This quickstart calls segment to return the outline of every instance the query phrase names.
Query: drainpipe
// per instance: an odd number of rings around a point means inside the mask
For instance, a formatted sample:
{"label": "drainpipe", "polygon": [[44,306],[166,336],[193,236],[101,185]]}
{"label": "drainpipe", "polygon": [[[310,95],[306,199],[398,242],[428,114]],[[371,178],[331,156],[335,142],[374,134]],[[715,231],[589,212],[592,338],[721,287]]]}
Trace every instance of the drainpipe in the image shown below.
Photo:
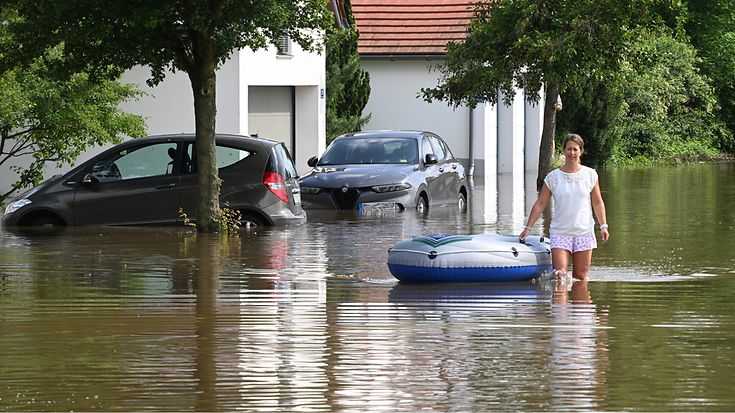
{"label": "drainpipe", "polygon": [[473,115],[473,109],[471,106],[469,109],[469,140],[468,144],[469,148],[469,167],[468,176],[473,178],[475,168],[474,145],[474,138]]}
{"label": "drainpipe", "polygon": [[337,22],[338,27],[340,28],[344,28],[346,27],[343,21],[343,17],[340,8],[338,7],[337,0],[331,0],[331,4],[333,8]]}

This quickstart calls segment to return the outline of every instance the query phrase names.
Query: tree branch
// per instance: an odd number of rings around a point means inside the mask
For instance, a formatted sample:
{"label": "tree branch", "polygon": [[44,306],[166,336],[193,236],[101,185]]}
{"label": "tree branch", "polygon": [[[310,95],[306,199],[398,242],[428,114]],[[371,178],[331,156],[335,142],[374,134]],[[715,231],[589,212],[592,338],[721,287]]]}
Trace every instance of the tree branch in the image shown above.
{"label": "tree branch", "polygon": [[[37,126],[30,126],[16,133],[8,134],[3,134],[3,135],[2,139],[4,144],[5,139],[17,139],[18,136],[26,135],[32,133],[41,129],[40,127],[36,125]],[[23,126],[20,127],[23,128]]]}
{"label": "tree branch", "polygon": [[8,196],[16,191],[19,188],[11,187],[11,189],[0,196],[0,203],[4,203],[3,202]]}

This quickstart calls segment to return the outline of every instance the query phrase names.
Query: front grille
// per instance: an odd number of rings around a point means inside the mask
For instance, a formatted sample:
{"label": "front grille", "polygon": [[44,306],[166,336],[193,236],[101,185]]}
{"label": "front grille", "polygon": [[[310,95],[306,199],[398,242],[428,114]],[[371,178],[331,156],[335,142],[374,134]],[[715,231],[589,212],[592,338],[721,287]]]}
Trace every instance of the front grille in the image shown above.
{"label": "front grille", "polygon": [[352,188],[348,188],[344,193],[343,190],[345,188],[339,188],[332,190],[332,197],[336,206],[340,209],[353,209],[355,208],[360,194],[358,189]]}

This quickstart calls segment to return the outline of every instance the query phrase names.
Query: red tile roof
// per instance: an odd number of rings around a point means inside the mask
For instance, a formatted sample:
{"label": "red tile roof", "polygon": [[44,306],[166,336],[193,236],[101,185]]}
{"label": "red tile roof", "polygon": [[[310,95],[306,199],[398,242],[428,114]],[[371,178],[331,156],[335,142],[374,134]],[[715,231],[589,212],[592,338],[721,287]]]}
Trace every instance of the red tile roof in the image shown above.
{"label": "red tile roof", "polygon": [[444,55],[448,41],[460,41],[466,38],[466,25],[473,16],[474,3],[478,0],[351,0],[353,15],[360,34],[358,42],[358,51],[360,55]]}

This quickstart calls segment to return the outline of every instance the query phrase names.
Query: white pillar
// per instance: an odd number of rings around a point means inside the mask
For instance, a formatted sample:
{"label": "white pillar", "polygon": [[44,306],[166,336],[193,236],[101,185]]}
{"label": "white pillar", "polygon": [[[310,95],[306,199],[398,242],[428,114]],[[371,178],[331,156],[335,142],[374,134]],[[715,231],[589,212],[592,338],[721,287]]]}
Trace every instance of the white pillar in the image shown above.
{"label": "white pillar", "polygon": [[525,141],[524,130],[524,105],[523,92],[520,90],[516,90],[509,106],[503,102],[505,96],[499,96],[498,119],[498,173],[514,173],[524,168],[524,145]]}
{"label": "white pillar", "polygon": [[478,106],[475,110],[473,118],[473,129],[475,135],[473,153],[476,163],[476,167],[475,176],[480,176],[485,179],[491,176],[494,177],[497,173],[497,106],[486,102]]}
{"label": "white pillar", "polygon": [[473,153],[475,162],[474,180],[469,183],[473,186],[471,202],[471,206],[473,214],[480,214],[484,223],[494,223],[498,221],[497,206],[497,105],[486,102],[479,105],[474,109],[472,126],[474,133]]}
{"label": "white pillar", "polygon": [[537,102],[529,102],[524,99],[525,103],[525,169],[527,172],[538,171],[538,165],[540,149],[541,136],[543,125],[543,112],[544,92],[543,87],[539,94],[541,99]]}
{"label": "white pillar", "polygon": [[524,172],[525,163],[524,158],[525,130],[525,108],[522,90],[516,89],[510,105],[502,104],[504,96],[499,96],[498,125],[498,215],[513,223],[513,231],[518,231],[522,227],[525,213]]}
{"label": "white pillar", "polygon": [[483,141],[482,156],[484,160],[484,168],[483,175],[484,179],[483,194],[484,199],[483,208],[483,212],[484,222],[492,223],[496,223],[498,219],[497,179],[498,167],[497,153],[498,145],[498,105],[485,102],[483,106]]}
{"label": "white pillar", "polygon": [[306,163],[309,158],[313,156],[318,156],[324,151],[325,139],[324,123],[319,121],[325,117],[320,116],[320,109],[323,104],[320,94],[320,88],[317,86],[300,86],[295,88],[295,147],[294,162],[299,174],[302,175],[310,169]]}

